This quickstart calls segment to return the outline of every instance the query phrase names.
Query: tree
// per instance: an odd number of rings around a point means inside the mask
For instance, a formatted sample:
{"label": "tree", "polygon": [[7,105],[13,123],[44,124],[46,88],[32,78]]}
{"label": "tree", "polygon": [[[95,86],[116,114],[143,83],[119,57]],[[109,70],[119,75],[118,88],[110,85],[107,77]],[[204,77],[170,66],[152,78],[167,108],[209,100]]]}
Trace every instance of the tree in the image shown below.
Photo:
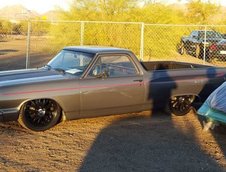
{"label": "tree", "polygon": [[210,24],[210,17],[218,13],[218,12],[220,8],[219,6],[211,2],[212,1],[203,2],[200,0],[190,0],[190,2],[188,4],[188,10],[187,15],[186,15],[188,20],[187,22],[195,24]]}
{"label": "tree", "polygon": [[124,14],[129,12],[132,9],[137,7],[139,1],[131,0],[74,0],[71,5],[69,12],[63,11],[61,13],[62,18],[68,20],[117,20],[122,18],[118,16],[123,16]]}
{"label": "tree", "polygon": [[13,25],[10,21],[6,20],[1,20],[0,23],[0,30],[1,34],[11,34],[13,26]]}

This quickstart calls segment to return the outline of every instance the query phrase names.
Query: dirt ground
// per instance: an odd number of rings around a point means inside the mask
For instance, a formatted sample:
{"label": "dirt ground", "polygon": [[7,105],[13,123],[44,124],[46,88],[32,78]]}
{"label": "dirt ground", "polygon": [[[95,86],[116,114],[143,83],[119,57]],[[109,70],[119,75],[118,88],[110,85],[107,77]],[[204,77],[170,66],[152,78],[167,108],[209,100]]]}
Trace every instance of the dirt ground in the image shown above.
{"label": "dirt ground", "polygon": [[[20,40],[0,41],[0,71],[7,70],[24,69],[26,66],[26,39],[18,39]],[[48,49],[49,48],[44,46],[48,44],[47,43],[46,41],[38,40],[31,40],[30,57],[30,67],[34,68],[36,67],[40,67],[47,63],[53,56],[55,55],[50,52],[47,51],[49,50],[44,51],[44,48]]]}
{"label": "dirt ground", "polygon": [[[5,171],[13,172],[14,171],[61,171],[100,172],[149,171],[218,171],[226,171],[226,132],[220,133],[216,131],[203,132],[202,122],[198,117],[194,111],[184,116],[180,117],[160,113],[152,114],[148,112],[141,113],[129,114],[78,120],[64,122],[45,132],[34,133],[20,127],[17,122],[0,123],[0,172]],[[4,47],[0,46],[0,62],[0,70],[13,69],[23,67],[24,61],[23,53],[25,44],[20,40],[21,46],[9,49],[6,45],[10,42],[5,42]],[[50,57],[45,54],[39,54],[35,52],[38,56],[34,61],[36,65],[43,63]],[[39,61],[39,57],[43,57],[44,61]],[[186,55],[183,59],[187,58]]]}
{"label": "dirt ground", "polygon": [[192,112],[182,117],[171,116],[162,114],[162,113],[150,115],[150,112],[144,112],[139,114],[130,114],[69,121],[60,124],[48,131],[39,133],[33,133],[22,128],[15,122],[0,124],[0,171],[70,171],[91,172],[95,171],[102,172],[139,171],[215,171],[226,171],[226,161],[225,157],[226,149],[226,139],[225,134],[220,134],[216,132],[203,132],[201,123],[196,115]]}

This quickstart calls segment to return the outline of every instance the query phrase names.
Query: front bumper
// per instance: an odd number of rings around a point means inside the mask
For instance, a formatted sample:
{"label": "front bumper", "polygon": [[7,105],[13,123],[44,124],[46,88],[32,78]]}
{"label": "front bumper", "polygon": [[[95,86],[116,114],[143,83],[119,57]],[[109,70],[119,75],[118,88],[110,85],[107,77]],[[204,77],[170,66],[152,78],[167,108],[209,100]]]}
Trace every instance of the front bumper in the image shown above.
{"label": "front bumper", "polygon": [[210,59],[212,59],[216,58],[220,60],[225,60],[226,58],[226,54],[220,54],[220,52],[209,52],[209,54],[208,54]]}
{"label": "front bumper", "polygon": [[226,114],[223,112],[213,109],[205,102],[198,111],[197,113],[200,115],[212,120],[212,121],[216,121],[221,123],[226,124]]}
{"label": "front bumper", "polygon": [[8,109],[0,109],[0,122],[15,121],[18,119],[19,115],[19,110],[16,108],[12,108]]}

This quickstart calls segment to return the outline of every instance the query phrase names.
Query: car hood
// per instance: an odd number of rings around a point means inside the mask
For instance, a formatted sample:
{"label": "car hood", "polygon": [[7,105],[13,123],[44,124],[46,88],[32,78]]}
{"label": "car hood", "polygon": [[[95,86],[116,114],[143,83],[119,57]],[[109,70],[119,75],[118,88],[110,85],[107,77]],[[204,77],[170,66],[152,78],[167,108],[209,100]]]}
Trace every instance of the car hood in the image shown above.
{"label": "car hood", "polygon": [[59,80],[66,79],[65,75],[59,72],[53,70],[49,70],[45,68],[42,68],[38,69],[28,69],[20,70],[6,71],[0,72],[0,87],[5,86],[7,86],[21,84],[27,83],[26,84],[38,82],[50,81],[55,80]]}

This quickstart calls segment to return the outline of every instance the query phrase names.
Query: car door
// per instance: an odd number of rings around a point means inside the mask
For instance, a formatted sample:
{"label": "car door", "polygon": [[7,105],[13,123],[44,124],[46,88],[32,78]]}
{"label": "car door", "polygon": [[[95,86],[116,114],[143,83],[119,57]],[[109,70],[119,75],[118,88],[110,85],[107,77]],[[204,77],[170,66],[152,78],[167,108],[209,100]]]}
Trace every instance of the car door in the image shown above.
{"label": "car door", "polygon": [[86,116],[90,116],[105,115],[117,113],[124,113],[136,111],[139,111],[144,102],[144,89],[143,76],[139,70],[130,56],[126,54],[106,54],[98,56],[96,61],[90,69],[85,77],[81,80],[80,84],[81,92],[81,115]]}

